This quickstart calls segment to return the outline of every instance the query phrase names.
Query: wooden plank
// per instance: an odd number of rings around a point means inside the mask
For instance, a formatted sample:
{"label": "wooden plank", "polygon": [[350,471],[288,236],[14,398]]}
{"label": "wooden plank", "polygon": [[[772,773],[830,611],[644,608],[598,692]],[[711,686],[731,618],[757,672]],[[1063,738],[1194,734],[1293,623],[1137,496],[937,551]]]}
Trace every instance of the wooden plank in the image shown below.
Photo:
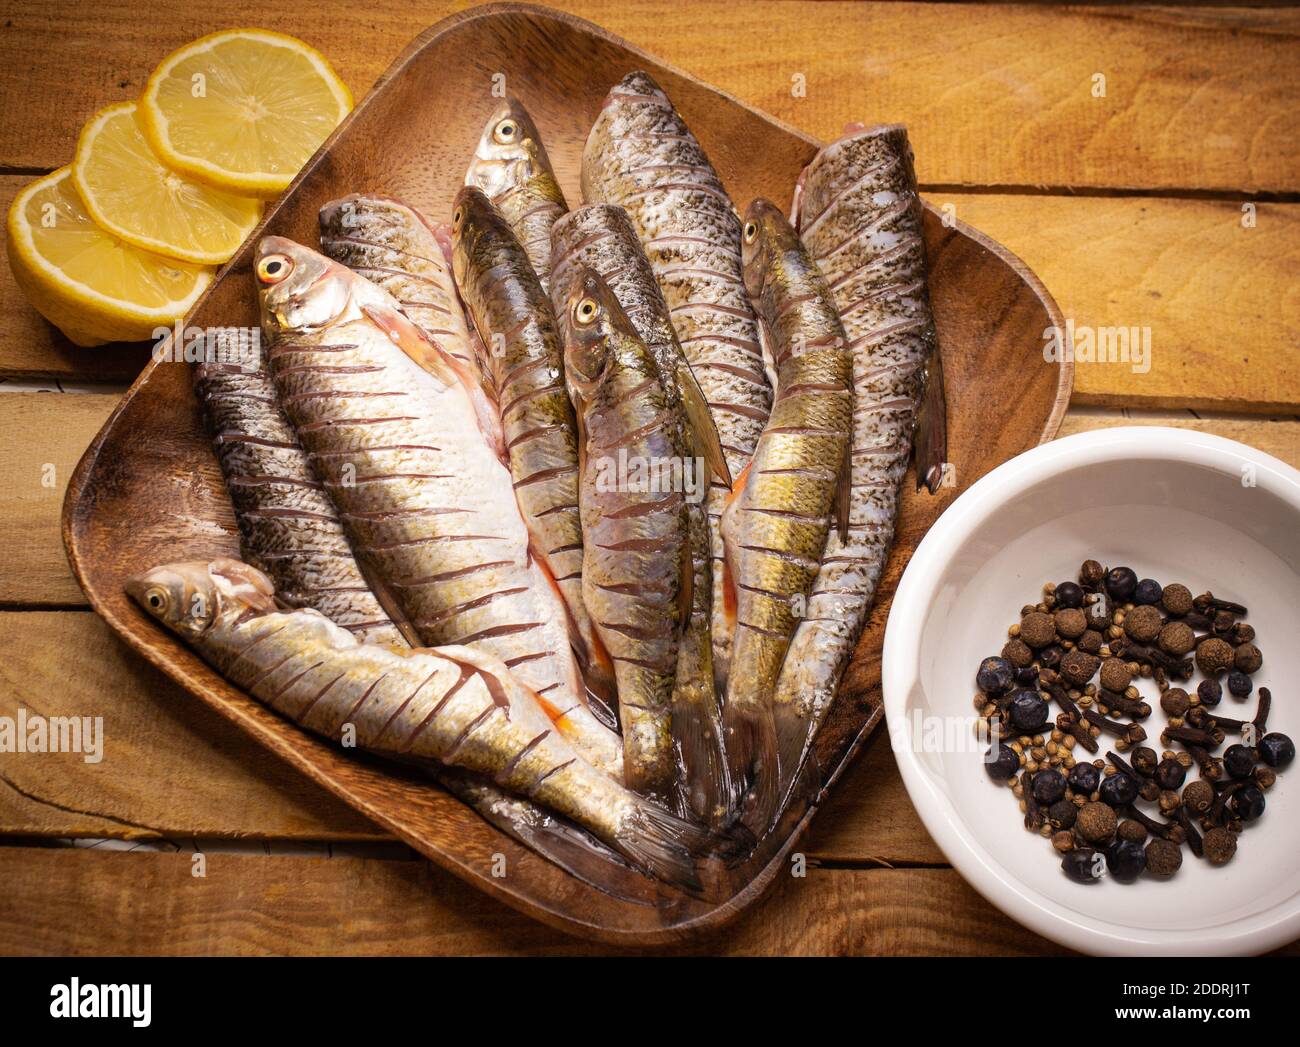
{"label": "wooden plank", "polygon": [[[0,847],[0,953],[54,955],[362,954],[367,955],[604,955],[618,951],[569,938],[510,910],[426,862],[209,854],[204,878],[193,876],[191,855]],[[733,926],[690,946],[662,951],[666,955],[1056,954],[1064,951],[1000,915],[950,870],[810,870],[803,879],[787,878],[767,900]]]}
{"label": "wooden plank", "polygon": [[102,760],[91,764],[79,753],[9,753],[0,758],[0,835],[91,836],[121,838],[252,837],[315,840],[376,840],[384,838],[371,823],[288,767],[131,652],[96,615],[86,612],[0,612],[0,715],[16,717],[21,706],[29,715],[102,717]]}
{"label": "wooden plank", "polygon": [[[759,2],[621,3],[616,0],[563,0],[560,5],[820,137],[832,137],[850,120],[905,121],[911,129],[923,181],[936,184],[1033,185],[1288,192],[1300,189],[1300,83],[1295,60],[1300,11],[1278,10],[952,5],[948,4]],[[81,124],[97,107],[137,96],[151,69],[170,50],[221,25],[261,25],[301,36],[324,51],[359,97],[416,31],[468,3],[376,0],[363,6],[267,5],[231,0],[198,6],[165,0],[146,21],[129,0],[102,2],[79,18],[51,0],[12,2],[0,43],[0,91],[9,103],[0,141],[0,166],[49,169],[68,160]],[[1105,97],[1093,97],[1096,75],[1105,76]],[[794,91],[796,73],[805,78],[802,95]]]}
{"label": "wooden plank", "polygon": [[66,485],[81,455],[119,400],[116,395],[46,392],[0,393],[0,545],[6,552],[0,563],[0,604],[49,605],[84,605],[85,599],[69,569],[61,541],[60,514]]}
{"label": "wooden plank", "polygon": [[[951,205],[957,217],[982,230],[1020,256],[1051,290],[1067,319],[1077,325],[1076,346],[1086,327],[1101,345],[1108,329],[1127,328],[1128,350],[1096,354],[1094,363],[1077,354],[1072,404],[1293,414],[1300,408],[1300,286],[1300,205],[1203,200],[930,193],[935,206]],[[1150,347],[1136,352],[1143,333]]]}
{"label": "wooden plank", "polygon": [[1060,434],[1064,436],[1089,430],[1128,425],[1158,425],[1212,433],[1247,444],[1274,456],[1294,467],[1300,468],[1300,418],[1292,417],[1270,419],[1212,416],[1196,417],[1191,411],[1157,412],[1115,412],[1107,409],[1071,409],[1064,422]]}
{"label": "wooden plank", "polygon": [[[941,192],[928,198],[1001,242],[1027,262],[1043,280],[1069,318],[1088,328],[1136,327],[1151,329],[1150,369],[1135,371],[1131,362],[1078,364],[1075,373],[1075,403],[1110,406],[1169,407],[1272,413],[1300,410],[1300,283],[1293,278],[1300,265],[1300,204],[1256,204],[1254,228],[1243,228],[1240,202]],[[145,346],[80,349],[72,345],[29,308],[6,269],[0,272],[0,373],[95,381],[128,381],[148,357]],[[22,178],[0,176],[0,194],[12,194]]]}

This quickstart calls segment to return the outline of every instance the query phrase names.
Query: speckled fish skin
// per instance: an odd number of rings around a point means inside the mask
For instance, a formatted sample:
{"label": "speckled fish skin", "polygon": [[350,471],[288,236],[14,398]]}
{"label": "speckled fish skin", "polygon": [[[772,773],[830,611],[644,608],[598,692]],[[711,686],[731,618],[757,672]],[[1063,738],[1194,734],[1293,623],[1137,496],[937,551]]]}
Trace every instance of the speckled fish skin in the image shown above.
{"label": "speckled fish skin", "polygon": [[[617,204],[626,208],[635,225],[669,308],[679,339],[712,410],[733,478],[750,459],[770,410],[772,394],[764,368],[757,323],[743,285],[739,217],[708,158],[662,89],[644,72],[632,72],[611,90],[586,142],[581,167],[585,201]],[[722,625],[722,548],[717,526],[728,490],[717,480],[707,502],[713,529],[714,579],[713,612],[714,665],[720,691],[724,687],[730,659],[730,634]]]}
{"label": "speckled fish skin", "polygon": [[[670,409],[678,413],[685,428],[688,419],[680,386],[695,382],[670,320],[668,310],[628,215],[615,205],[591,205],[574,210],[557,222],[553,230],[553,298],[563,326],[572,288],[580,283],[583,268],[600,275],[653,357]],[[711,638],[712,564],[709,519],[700,501],[687,499],[688,550],[692,566],[692,608],[679,650],[672,725],[684,757],[683,802],[696,818],[717,826],[728,817],[733,801],[729,771],[722,754],[720,704],[714,681]],[[702,436],[692,427],[690,442],[699,461],[711,456],[701,444],[718,438],[710,418],[703,419],[707,432]]]}
{"label": "speckled fish skin", "polygon": [[398,302],[406,316],[427,336],[457,360],[477,366],[472,340],[454,283],[452,271],[433,228],[419,211],[400,201],[382,196],[355,194],[328,203],[318,212],[322,253],[383,288]]}
{"label": "speckled fish skin", "polygon": [[688,564],[685,494],[671,484],[635,483],[630,469],[637,463],[683,461],[682,435],[660,384],[655,362],[600,279],[583,270],[574,281],[562,319],[567,372],[586,441],[580,491],[584,537],[583,596],[615,668],[624,746],[625,780],[630,787],[666,801],[673,795],[677,779],[672,732],[672,701],[684,611],[681,602],[689,597],[682,584]]}
{"label": "speckled fish skin", "polygon": [[239,526],[242,557],[271,577],[281,601],[291,607],[315,608],[366,642],[406,645],[406,641],[367,583],[354,556],[334,506],[315,473],[278,401],[273,383],[262,369],[231,364],[201,363],[194,368],[194,384]]}
{"label": "speckled fish skin", "polygon": [[555,709],[559,726],[596,765],[619,775],[622,748],[616,735],[601,724],[586,704],[562,603],[547,572],[531,555],[528,535],[505,468],[489,435],[475,394],[481,392],[470,369],[443,356],[401,314],[393,298],[355,273],[292,241],[268,236],[259,246],[256,267],[260,275],[273,263],[278,271],[260,280],[263,326],[271,373],[283,406],[327,491],[334,500],[357,556],[381,579],[424,644],[467,644],[500,658]]}
{"label": "speckled fish skin", "polygon": [[710,834],[662,811],[588,764],[556,729],[532,693],[500,661],[479,650],[456,646],[413,650],[359,644],[351,634],[315,611],[280,612],[273,601],[271,582],[260,572],[236,560],[166,564],[128,581],[127,590],[140,606],[194,647],[222,675],[292,721],[325,738],[341,742],[348,733],[357,748],[385,756],[462,768],[579,823],[643,870],[688,890],[699,887],[693,856],[709,850]]}
{"label": "speckled fish skin", "polygon": [[[831,534],[803,620],[796,631],[773,701],[774,716],[787,751],[799,740],[804,760],[834,698],[836,689],[862,633],[891,549],[923,384],[941,422],[943,413],[942,380],[936,370],[925,383],[926,362],[938,360],[925,283],[920,205],[905,131],[900,127],[884,127],[855,134],[821,151],[804,173],[796,209],[802,239],[825,274],[841,314],[852,352],[854,400],[848,539]],[[785,778],[786,802],[801,770],[795,766]]]}
{"label": "speckled fish skin", "polygon": [[495,384],[508,463],[516,497],[538,554],[556,581],[574,624],[587,681],[601,697],[610,695],[611,671],[582,598],[583,539],[578,503],[578,427],[563,377],[563,350],[553,308],[515,234],[480,189],[466,187],[459,192],[453,204],[453,259],[457,282],[485,348],[485,365]]}
{"label": "speckled fish skin", "polygon": [[728,571],[736,589],[736,628],[724,715],[733,777],[749,783],[747,825],[766,828],[779,794],[780,757],[771,703],[778,677],[819,567],[845,476],[852,417],[851,363],[847,343],[826,282],[779,209],[761,198],[749,206],[743,233],[746,286],[770,336],[778,383],[771,418],[723,519]]}
{"label": "speckled fish skin", "polygon": [[506,219],[527,254],[544,289],[550,291],[551,227],[568,209],[564,196],[556,179],[540,135],[526,108],[517,99],[508,98],[494,111],[487,122],[466,175],[465,184],[480,189]]}

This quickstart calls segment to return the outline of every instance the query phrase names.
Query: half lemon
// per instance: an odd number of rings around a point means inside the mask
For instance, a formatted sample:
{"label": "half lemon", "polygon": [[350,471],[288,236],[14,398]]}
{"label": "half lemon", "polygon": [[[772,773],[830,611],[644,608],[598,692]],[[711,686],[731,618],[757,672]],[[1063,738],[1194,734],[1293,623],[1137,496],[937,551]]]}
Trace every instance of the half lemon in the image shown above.
{"label": "half lemon", "polygon": [[78,345],[90,346],[118,340],[131,341],[160,337],[157,328],[168,328],[187,313],[212,281],[214,269],[174,261],[139,249],[105,232],[92,220],[74,189],[70,167],[64,167],[24,188],[13,201],[7,219],[7,251],[15,279],[34,307]]}
{"label": "half lemon", "polygon": [[267,30],[237,29],[207,35],[169,55],[152,74],[140,100],[141,127],[153,150],[166,165],[199,181],[233,192],[272,197],[287,187],[299,170],[352,108],[352,95],[321,54],[300,40]]}
{"label": "half lemon", "polygon": [[135,103],[122,103],[103,109],[83,127],[72,169],[75,186],[90,216],[105,230],[132,245],[182,261],[200,264],[221,264],[228,260],[256,225],[261,215],[261,201],[241,196],[194,181],[164,166],[153,152],[139,128]]}

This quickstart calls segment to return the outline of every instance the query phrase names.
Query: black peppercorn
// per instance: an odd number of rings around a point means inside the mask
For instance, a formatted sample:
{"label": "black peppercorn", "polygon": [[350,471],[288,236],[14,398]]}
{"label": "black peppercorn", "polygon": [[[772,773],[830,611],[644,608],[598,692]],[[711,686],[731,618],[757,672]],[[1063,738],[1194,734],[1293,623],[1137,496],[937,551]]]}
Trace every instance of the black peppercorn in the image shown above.
{"label": "black peppercorn", "polygon": [[1106,849],[1106,862],[1112,876],[1122,882],[1128,882],[1137,878],[1146,866],[1146,852],[1141,844],[1133,840],[1118,839]]}
{"label": "black peppercorn", "polygon": [[1061,660],[1065,653],[1064,649],[1060,646],[1055,644],[1050,644],[1038,651],[1038,661],[1045,668],[1055,668],[1059,665]]}
{"label": "black peppercorn", "polygon": [[1039,677],[1039,669],[1033,665],[1015,670],[1014,680],[1019,684],[1023,687],[1033,686]]}
{"label": "black peppercorn", "polygon": [[1120,839],[1142,843],[1146,840],[1148,833],[1144,825],[1136,820],[1129,819],[1119,822],[1116,835]]}
{"label": "black peppercorn", "polygon": [[1072,828],[1076,821],[1078,808],[1069,799],[1061,799],[1052,804],[1049,808],[1047,817],[1050,825],[1059,830],[1066,830]]}
{"label": "black peppercorn", "polygon": [[1010,716],[1012,724],[1019,730],[1027,732],[1036,731],[1047,722],[1049,712],[1047,702],[1034,690],[1019,690],[1013,695],[1010,704]]}
{"label": "black peppercorn", "polygon": [[1092,848],[1085,847],[1072,850],[1064,855],[1061,864],[1063,870],[1070,879],[1081,884],[1095,883],[1100,879],[1103,867],[1103,859],[1101,854]]}
{"label": "black peppercorn", "polygon": [[1101,633],[1094,629],[1089,628],[1081,635],[1076,642],[1076,646],[1081,650],[1093,655],[1098,655],[1103,643],[1103,639]]}
{"label": "black peppercorn", "polygon": [[1105,569],[1098,561],[1089,559],[1082,564],[1079,575],[1079,581],[1083,587],[1094,589],[1101,585],[1105,576]]}
{"label": "black peppercorn", "polygon": [[1235,792],[1231,800],[1234,813],[1244,822],[1254,821],[1263,815],[1265,807],[1265,798],[1263,792],[1256,785],[1249,785]]}
{"label": "black peppercorn", "polygon": [[1138,785],[1129,775],[1121,772],[1104,778],[1099,788],[1099,797],[1102,802],[1116,808],[1123,807],[1132,802],[1137,798],[1139,790]]}
{"label": "black peppercorn", "polygon": [[1208,811],[1214,800],[1214,790],[1210,783],[1202,779],[1197,779],[1187,785],[1182,794],[1183,805],[1193,813],[1200,814]]}
{"label": "black peppercorn", "polygon": [[1100,772],[1094,764],[1086,762],[1079,762],[1071,769],[1068,779],[1068,786],[1077,794],[1087,797],[1097,790],[1101,776]]}
{"label": "black peppercorn", "polygon": [[1262,665],[1262,652],[1254,643],[1244,642],[1235,648],[1234,657],[1234,665],[1237,671],[1249,674],[1257,671]]}
{"label": "black peppercorn", "polygon": [[1235,744],[1227,748],[1223,755],[1224,767],[1233,778],[1245,778],[1252,774],[1256,765],[1256,755],[1253,749],[1241,744]]}
{"label": "black peppercorn", "polygon": [[1084,594],[1082,588],[1077,584],[1071,581],[1066,581],[1057,585],[1054,594],[1057,608],[1073,608],[1077,609],[1082,607]]}
{"label": "black peppercorn", "polygon": [[1160,702],[1162,708],[1170,717],[1181,717],[1185,715],[1190,707],[1189,695],[1182,688],[1167,688],[1161,695]]}
{"label": "black peppercorn", "polygon": [[1177,790],[1183,785],[1186,775],[1186,769],[1175,759],[1162,759],[1155,771],[1155,779],[1158,786],[1163,790]]}
{"label": "black peppercorn", "polygon": [[984,693],[996,696],[1004,694],[1013,685],[1014,667],[1004,658],[995,656],[984,659],[980,664],[977,674],[977,685]]}
{"label": "black peppercorn", "polygon": [[1279,732],[1273,732],[1264,736],[1259,743],[1260,754],[1265,764],[1272,768],[1284,768],[1294,760],[1296,751],[1294,744],[1290,737]]}
{"label": "black peppercorn", "polygon": [[1109,602],[1103,594],[1097,594],[1093,597],[1089,597],[1084,609],[1088,627],[1099,632],[1104,632],[1112,623],[1113,612]]}
{"label": "black peppercorn", "polygon": [[1216,678],[1205,678],[1198,684],[1197,693],[1203,706],[1212,707],[1219,705],[1222,695],[1222,686]]}
{"label": "black peppercorn", "polygon": [[1228,690],[1235,698],[1245,698],[1253,691],[1253,683],[1251,679],[1246,673],[1234,670],[1228,674],[1227,681]]}
{"label": "black peppercorn", "polygon": [[991,748],[985,758],[986,770],[990,777],[998,781],[1005,781],[1009,779],[1019,771],[1020,766],[1018,754],[1006,744],[1000,744],[995,755]]}
{"label": "black peppercorn", "polygon": [[1062,678],[1073,687],[1080,688],[1084,687],[1096,673],[1101,663],[1097,656],[1091,655],[1076,648],[1066,653],[1060,662],[1059,671]]}
{"label": "black peppercorn", "polygon": [[1160,603],[1163,593],[1161,585],[1153,579],[1142,579],[1136,586],[1133,599],[1136,604],[1143,605],[1154,605]]}
{"label": "black peppercorn", "polygon": [[1121,603],[1129,602],[1134,596],[1138,581],[1136,573],[1127,567],[1114,567],[1106,574],[1104,582],[1107,593],[1115,600]]}
{"label": "black peppercorn", "polygon": [[1230,861],[1235,854],[1237,845],[1236,835],[1228,830],[1220,827],[1214,827],[1207,831],[1202,842],[1204,855],[1213,865],[1223,865]]}

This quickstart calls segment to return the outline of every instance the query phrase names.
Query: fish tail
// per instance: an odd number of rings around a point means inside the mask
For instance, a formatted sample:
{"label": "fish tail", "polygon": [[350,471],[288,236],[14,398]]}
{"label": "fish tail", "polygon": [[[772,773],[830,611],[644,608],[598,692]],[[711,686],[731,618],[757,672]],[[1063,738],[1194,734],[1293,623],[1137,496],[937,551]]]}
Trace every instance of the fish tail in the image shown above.
{"label": "fish tail", "polygon": [[742,825],[723,831],[715,831],[678,817],[647,800],[641,800],[623,823],[616,837],[616,846],[630,862],[664,882],[689,892],[700,893],[703,889],[697,865],[702,858],[717,857],[731,864],[747,856],[753,850],[754,838]]}
{"label": "fish tail", "polygon": [[771,709],[746,702],[744,706],[733,703],[727,705],[725,716],[727,753],[734,787],[743,791],[744,823],[751,828],[764,829],[770,819],[780,796],[775,725]]}
{"label": "fish tail", "polygon": [[697,819],[713,828],[721,827],[730,814],[734,800],[730,771],[722,742],[722,728],[716,705],[693,701],[674,704],[671,725],[674,740],[684,772],[680,785],[681,797],[684,809]]}
{"label": "fish tail", "polygon": [[947,454],[946,403],[941,356],[936,346],[927,364],[923,391],[915,423],[914,448],[917,490],[925,486],[931,495],[936,494],[943,480]]}
{"label": "fish tail", "polygon": [[773,716],[779,778],[777,802],[766,828],[770,828],[779,818],[797,791],[810,755],[809,751],[812,731],[809,722],[788,709],[783,712],[779,705]]}

